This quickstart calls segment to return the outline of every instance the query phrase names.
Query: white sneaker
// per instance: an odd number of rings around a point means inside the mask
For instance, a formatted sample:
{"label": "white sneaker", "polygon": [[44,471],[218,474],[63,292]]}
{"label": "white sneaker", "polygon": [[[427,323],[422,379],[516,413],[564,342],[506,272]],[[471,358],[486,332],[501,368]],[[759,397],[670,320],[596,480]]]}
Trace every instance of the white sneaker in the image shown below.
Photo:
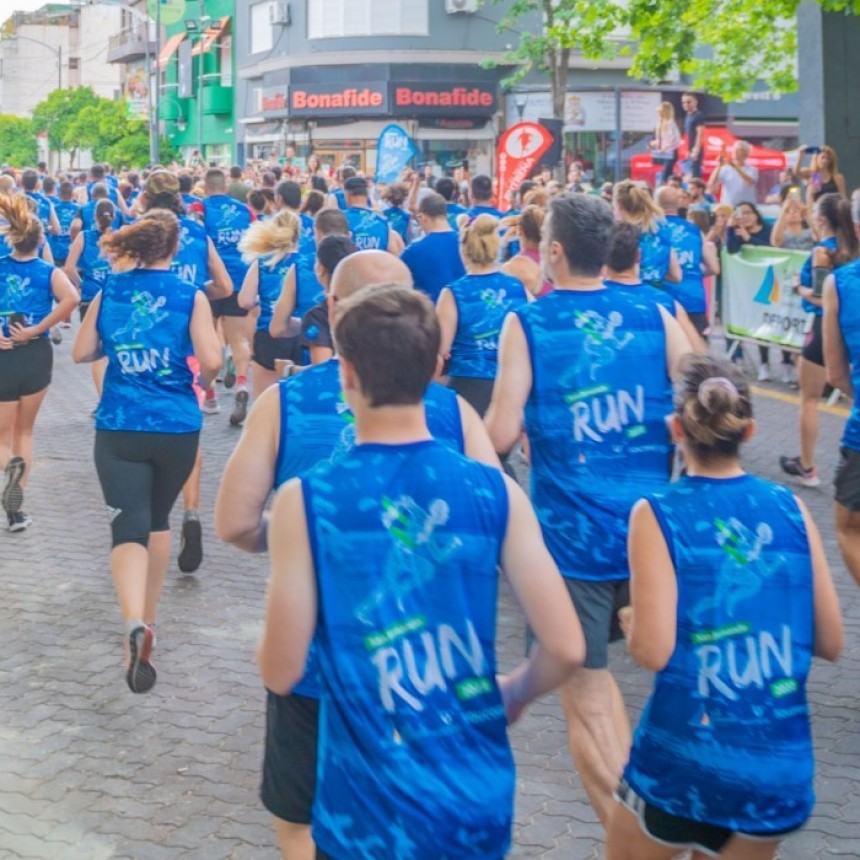
{"label": "white sneaker", "polygon": [[762,364],[759,368],[757,378],[759,382],[768,382],[771,378],[769,366],[766,364]]}
{"label": "white sneaker", "polygon": [[792,387],[797,387],[797,379],[795,367],[791,364],[783,363],[781,365],[781,381],[786,385]]}
{"label": "white sneaker", "polygon": [[202,410],[204,414],[218,414],[220,411],[220,405],[217,398],[205,398],[203,403]]}

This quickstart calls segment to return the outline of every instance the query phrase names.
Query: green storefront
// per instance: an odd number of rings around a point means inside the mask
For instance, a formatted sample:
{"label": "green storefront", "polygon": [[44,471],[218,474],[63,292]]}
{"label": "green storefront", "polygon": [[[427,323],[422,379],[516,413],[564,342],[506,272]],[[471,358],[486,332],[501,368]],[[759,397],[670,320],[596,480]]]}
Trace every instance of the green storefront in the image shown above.
{"label": "green storefront", "polygon": [[188,0],[182,18],[166,26],[166,36],[159,55],[162,82],[159,109],[164,135],[185,165],[194,165],[197,151],[209,165],[229,166],[235,159],[234,107],[233,88],[234,73],[233,28],[235,0]]}

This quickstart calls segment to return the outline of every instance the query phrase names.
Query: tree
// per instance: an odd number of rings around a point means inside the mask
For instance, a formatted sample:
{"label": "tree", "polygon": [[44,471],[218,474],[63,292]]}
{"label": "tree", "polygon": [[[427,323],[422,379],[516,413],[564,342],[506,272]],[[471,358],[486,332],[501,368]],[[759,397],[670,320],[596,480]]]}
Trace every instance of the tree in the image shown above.
{"label": "tree", "polygon": [[7,163],[17,167],[35,164],[38,156],[37,134],[30,120],[7,114],[0,114],[0,163]]}
{"label": "tree", "polygon": [[58,89],[53,91],[33,109],[32,122],[36,132],[47,132],[49,149],[70,154],[69,166],[73,166],[76,155],[81,148],[82,129],[77,121],[79,114],[88,107],[97,104],[99,98],[90,87],[79,87],[72,89]]}

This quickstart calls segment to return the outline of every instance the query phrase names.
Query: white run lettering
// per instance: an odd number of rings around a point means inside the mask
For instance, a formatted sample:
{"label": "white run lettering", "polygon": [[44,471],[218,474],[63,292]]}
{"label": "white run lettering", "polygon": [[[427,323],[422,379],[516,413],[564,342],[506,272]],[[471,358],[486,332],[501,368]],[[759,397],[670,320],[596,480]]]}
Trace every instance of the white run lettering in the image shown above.
{"label": "white run lettering", "polygon": [[123,374],[139,374],[169,366],[170,350],[165,347],[163,351],[153,348],[148,349],[118,350],[116,354]]}
{"label": "white run lettering", "polygon": [[582,442],[587,438],[598,443],[603,441],[604,436],[612,432],[621,432],[626,426],[643,423],[645,415],[645,393],[643,385],[637,385],[633,393],[623,390],[608,393],[574,402],[571,407],[574,437],[577,442]]}

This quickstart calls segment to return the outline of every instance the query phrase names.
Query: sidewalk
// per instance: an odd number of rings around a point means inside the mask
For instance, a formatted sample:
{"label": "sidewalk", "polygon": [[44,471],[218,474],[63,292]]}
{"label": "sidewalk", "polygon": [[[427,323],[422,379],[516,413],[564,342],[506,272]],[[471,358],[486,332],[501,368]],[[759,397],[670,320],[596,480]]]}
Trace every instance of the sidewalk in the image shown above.
{"label": "sidewalk", "polygon": [[[264,698],[254,661],[268,571],[265,557],[254,558],[217,543],[210,527],[216,486],[224,462],[239,434],[228,426],[230,397],[222,395],[222,414],[205,418],[203,509],[207,556],[197,576],[181,577],[172,562],[158,630],[158,684],[152,695],[136,697],[127,691],[122,670],[122,632],[108,568],[109,529],[91,459],[94,397],[88,369],[71,366],[69,333],[56,351],[55,380],[37,426],[35,475],[25,505],[35,524],[20,536],[0,532],[0,626],[4,642],[0,668],[0,859],[24,857],[50,860],[278,858],[269,821],[257,798],[262,747]],[[783,860],[860,856],[860,594],[841,565],[833,532],[830,485],[842,418],[821,414],[821,489],[800,491],[822,529],[843,600],[848,647],[838,667],[816,664],[810,686],[818,760],[818,804],[808,828],[785,845]],[[514,858],[600,858],[601,832],[571,764],[557,696],[536,704],[511,733],[519,768]],[[759,435],[748,450],[747,467],[766,477],[779,479],[777,455],[797,452],[794,405],[757,396]],[[514,666],[523,651],[522,617],[503,588],[499,611],[500,668]],[[617,647],[612,664],[635,719],[648,694],[651,680]]]}

